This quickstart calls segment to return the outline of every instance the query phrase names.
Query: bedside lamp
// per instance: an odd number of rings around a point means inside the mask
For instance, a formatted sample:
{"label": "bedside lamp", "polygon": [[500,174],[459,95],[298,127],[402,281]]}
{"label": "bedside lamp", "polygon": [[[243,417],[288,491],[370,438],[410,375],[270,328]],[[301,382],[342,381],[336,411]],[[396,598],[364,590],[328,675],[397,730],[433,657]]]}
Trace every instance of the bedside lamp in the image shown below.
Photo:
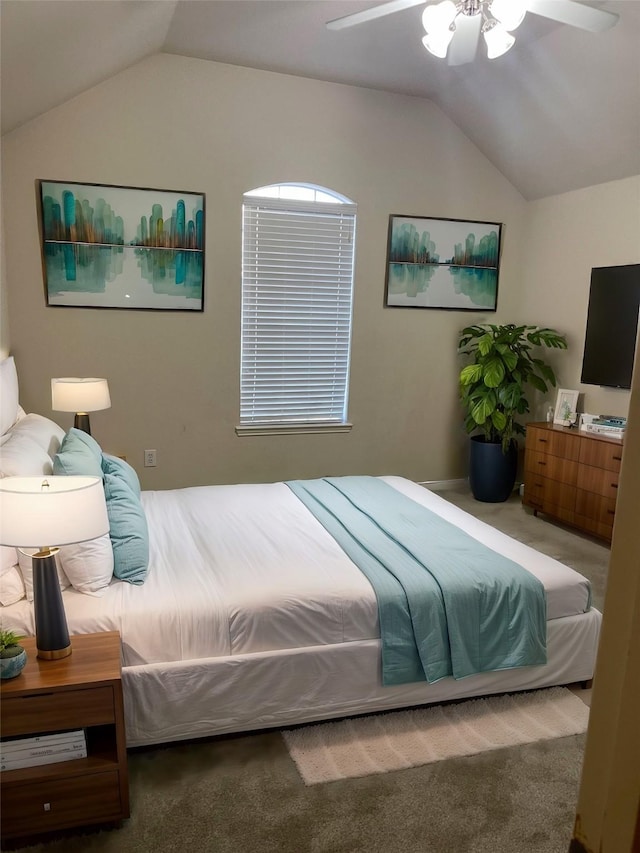
{"label": "bedside lamp", "polygon": [[101,378],[87,378],[66,377],[51,379],[52,397],[52,409],[56,411],[75,412],[74,427],[91,434],[90,429],[89,412],[102,410],[110,408],[111,404],[107,379]]}
{"label": "bedside lamp", "polygon": [[62,658],[71,654],[71,647],[56,567],[55,558],[58,548],[51,545],[64,545],[91,540],[108,533],[109,526],[102,480],[96,477],[68,476],[38,476],[34,477],[8,477],[0,479],[0,544],[21,548],[38,547],[38,552],[32,555],[34,604],[37,656],[48,660]]}

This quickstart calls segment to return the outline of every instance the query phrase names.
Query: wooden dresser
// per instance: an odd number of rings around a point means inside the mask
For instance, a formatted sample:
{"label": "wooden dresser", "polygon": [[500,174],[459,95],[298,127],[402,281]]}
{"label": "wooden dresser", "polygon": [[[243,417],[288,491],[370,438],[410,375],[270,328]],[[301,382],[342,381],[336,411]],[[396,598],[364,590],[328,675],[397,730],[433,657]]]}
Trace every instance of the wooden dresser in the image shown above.
{"label": "wooden dresser", "polygon": [[547,423],[529,423],[526,432],[524,489],[523,504],[532,508],[535,514],[541,512],[607,541],[611,541],[615,512],[619,474],[622,456],[622,440],[596,435]]}

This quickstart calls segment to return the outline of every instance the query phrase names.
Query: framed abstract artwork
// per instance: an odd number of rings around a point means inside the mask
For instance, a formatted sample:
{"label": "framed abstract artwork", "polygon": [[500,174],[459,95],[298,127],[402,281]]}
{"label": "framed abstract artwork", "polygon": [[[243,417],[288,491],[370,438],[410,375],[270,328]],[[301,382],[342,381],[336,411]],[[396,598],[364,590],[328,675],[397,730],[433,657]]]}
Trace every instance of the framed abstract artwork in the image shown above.
{"label": "framed abstract artwork", "polygon": [[389,219],[385,293],[385,306],[470,311],[496,311],[497,303],[501,232],[501,223],[391,215]]}
{"label": "framed abstract artwork", "polygon": [[44,278],[47,306],[186,311],[204,311],[204,259],[205,195],[166,190],[42,180],[38,183]]}

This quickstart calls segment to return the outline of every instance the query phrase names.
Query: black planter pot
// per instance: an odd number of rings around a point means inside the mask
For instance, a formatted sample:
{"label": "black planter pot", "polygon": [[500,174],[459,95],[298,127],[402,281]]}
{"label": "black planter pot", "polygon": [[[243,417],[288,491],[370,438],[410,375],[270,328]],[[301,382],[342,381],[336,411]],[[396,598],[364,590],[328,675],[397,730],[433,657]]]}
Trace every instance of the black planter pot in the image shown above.
{"label": "black planter pot", "polygon": [[476,500],[484,502],[505,502],[513,490],[517,472],[517,443],[513,442],[507,453],[503,453],[501,443],[486,442],[483,436],[472,436],[470,442],[470,459],[469,480],[472,493]]}

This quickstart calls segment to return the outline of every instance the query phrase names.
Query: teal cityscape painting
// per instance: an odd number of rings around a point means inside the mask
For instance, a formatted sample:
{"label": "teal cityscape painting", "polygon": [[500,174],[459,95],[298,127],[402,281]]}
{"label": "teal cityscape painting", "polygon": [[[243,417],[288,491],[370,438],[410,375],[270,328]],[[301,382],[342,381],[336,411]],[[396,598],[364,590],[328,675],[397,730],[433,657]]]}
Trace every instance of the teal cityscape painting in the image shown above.
{"label": "teal cityscape painting", "polygon": [[40,195],[43,256],[47,305],[54,306],[202,311],[204,302],[204,230],[205,198],[203,194],[184,193],[165,190],[42,180],[40,184]]}
{"label": "teal cityscape painting", "polygon": [[500,253],[501,224],[497,223],[391,215],[389,219],[385,301],[386,307],[408,307],[470,311],[495,311],[497,307],[498,277]]}

